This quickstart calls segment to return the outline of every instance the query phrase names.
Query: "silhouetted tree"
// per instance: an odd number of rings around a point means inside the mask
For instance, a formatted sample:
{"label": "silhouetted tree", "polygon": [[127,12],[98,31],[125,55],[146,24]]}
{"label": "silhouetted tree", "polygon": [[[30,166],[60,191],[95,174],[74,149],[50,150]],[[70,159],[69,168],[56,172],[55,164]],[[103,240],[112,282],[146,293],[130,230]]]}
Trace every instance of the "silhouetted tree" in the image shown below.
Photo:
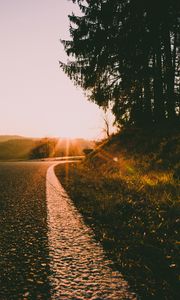
{"label": "silhouetted tree", "polygon": [[37,145],[31,150],[30,155],[29,154],[30,159],[34,159],[47,158],[51,156],[53,156],[54,151],[57,141],[58,140],[54,139],[44,138],[37,142]]}
{"label": "silhouetted tree", "polygon": [[143,0],[71,0],[79,6],[82,15],[69,15],[71,40],[67,41],[62,41],[66,52],[70,59],[66,64],[61,62],[60,65],[68,76],[78,85],[82,87],[86,92],[89,100],[93,101],[101,107],[107,108],[111,102],[112,110],[116,118],[117,123],[122,124],[126,124],[137,125],[141,127],[150,126],[153,124],[161,125],[168,121],[168,124],[173,124],[179,119],[180,113],[180,5],[178,0],[155,1]]}

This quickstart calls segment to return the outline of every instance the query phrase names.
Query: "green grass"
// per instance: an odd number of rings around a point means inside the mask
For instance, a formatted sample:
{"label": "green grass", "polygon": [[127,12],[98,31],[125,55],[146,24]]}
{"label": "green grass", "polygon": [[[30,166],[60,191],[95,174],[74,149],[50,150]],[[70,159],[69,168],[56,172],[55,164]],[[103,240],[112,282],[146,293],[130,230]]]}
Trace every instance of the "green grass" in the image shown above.
{"label": "green grass", "polygon": [[[155,150],[149,146],[149,152],[144,150],[151,143],[150,138],[144,140],[141,147],[137,151],[132,144],[136,143],[131,134],[128,139],[127,135],[124,137],[116,136],[106,143],[87,158],[85,162],[80,164],[60,165],[56,167],[56,173],[67,191],[77,207],[83,215],[85,220],[93,229],[98,240],[100,240],[107,253],[116,263],[119,268],[142,299],[178,299],[179,293],[178,289],[179,259],[179,228],[180,208],[178,200],[180,193],[178,181],[174,176],[175,162],[173,169],[173,164],[170,158],[162,160],[162,148],[166,147],[167,143],[172,143],[166,138],[163,139],[164,146],[160,145],[163,141],[157,137]],[[168,154],[175,159],[175,153],[178,147],[175,147],[174,153]],[[157,168],[157,160],[161,159],[161,167]],[[141,159],[138,155],[138,151],[141,151]],[[153,156],[153,161],[149,158]],[[139,146],[141,137],[139,137]]]}

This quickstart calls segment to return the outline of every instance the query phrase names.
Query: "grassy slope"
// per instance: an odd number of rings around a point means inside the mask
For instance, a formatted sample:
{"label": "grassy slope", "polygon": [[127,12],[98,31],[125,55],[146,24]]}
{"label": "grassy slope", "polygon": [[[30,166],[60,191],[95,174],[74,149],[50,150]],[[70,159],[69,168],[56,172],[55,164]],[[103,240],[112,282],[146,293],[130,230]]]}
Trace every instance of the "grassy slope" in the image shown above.
{"label": "grassy slope", "polygon": [[31,150],[35,145],[35,139],[24,138],[22,139],[11,139],[0,143],[0,160],[4,160],[23,159],[27,159],[29,158],[29,154]]}
{"label": "grassy slope", "polygon": [[102,243],[107,252],[116,262],[118,267],[127,277],[142,299],[178,299],[178,275],[179,245],[179,215],[180,209],[178,200],[179,194],[178,175],[179,177],[180,137],[178,133],[162,133],[156,134],[149,132],[144,133],[139,130],[129,130],[113,137],[102,145],[86,159],[83,164],[69,166],[67,174],[67,167],[62,165],[56,168],[56,172],[68,192],[83,215],[87,223],[92,226],[97,237]]}

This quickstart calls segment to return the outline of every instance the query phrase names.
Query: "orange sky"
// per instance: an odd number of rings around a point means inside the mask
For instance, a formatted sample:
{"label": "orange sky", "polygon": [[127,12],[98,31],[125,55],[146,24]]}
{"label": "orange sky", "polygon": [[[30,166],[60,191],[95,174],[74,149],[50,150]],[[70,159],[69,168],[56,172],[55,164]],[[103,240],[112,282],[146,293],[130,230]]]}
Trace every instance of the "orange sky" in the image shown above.
{"label": "orange sky", "polygon": [[64,0],[0,0],[0,41],[1,41],[0,54],[0,134],[17,134],[29,136],[57,136],[99,138],[101,134],[101,130],[103,126],[102,117],[102,113],[95,104],[88,102],[85,98],[82,91],[74,87],[73,84],[59,68],[58,61],[65,60],[65,54],[59,39],[68,37],[68,25],[69,23],[67,15],[76,8],[70,1]]}

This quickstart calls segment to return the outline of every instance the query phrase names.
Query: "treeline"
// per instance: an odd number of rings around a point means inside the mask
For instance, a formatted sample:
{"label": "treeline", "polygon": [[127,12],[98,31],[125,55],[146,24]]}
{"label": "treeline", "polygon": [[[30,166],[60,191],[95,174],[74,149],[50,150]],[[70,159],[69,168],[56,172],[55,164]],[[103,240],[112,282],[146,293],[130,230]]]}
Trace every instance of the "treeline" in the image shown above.
{"label": "treeline", "polygon": [[67,139],[48,138],[44,138],[39,140],[38,140],[35,145],[31,150],[29,154],[29,158],[32,159],[38,159],[51,157],[55,157],[72,156],[84,155],[84,149],[88,149],[94,146],[94,142],[82,139],[71,139],[73,140]]}
{"label": "treeline", "polygon": [[179,0],[160,0],[156,1],[142,0],[71,0],[79,6],[81,13],[78,15],[73,14],[69,16],[71,40],[62,40],[64,47],[70,59],[67,63],[60,62],[60,65],[68,76],[78,85],[82,87],[86,92],[89,99],[105,109],[110,106],[116,118],[117,124],[138,126],[143,128],[168,124],[168,126],[174,126],[179,123],[180,117],[180,5]]}
{"label": "treeline", "polygon": [[57,142],[57,140],[53,138],[54,139],[44,138],[43,139],[36,141],[36,143],[34,147],[31,150],[29,154],[29,158],[31,159],[35,159],[46,158],[53,156]]}
{"label": "treeline", "polygon": [[55,138],[28,138],[17,136],[0,136],[0,160],[22,160],[35,159],[53,157],[65,156],[69,156],[84,155],[84,149],[94,148],[94,142],[80,138],[75,139]]}

